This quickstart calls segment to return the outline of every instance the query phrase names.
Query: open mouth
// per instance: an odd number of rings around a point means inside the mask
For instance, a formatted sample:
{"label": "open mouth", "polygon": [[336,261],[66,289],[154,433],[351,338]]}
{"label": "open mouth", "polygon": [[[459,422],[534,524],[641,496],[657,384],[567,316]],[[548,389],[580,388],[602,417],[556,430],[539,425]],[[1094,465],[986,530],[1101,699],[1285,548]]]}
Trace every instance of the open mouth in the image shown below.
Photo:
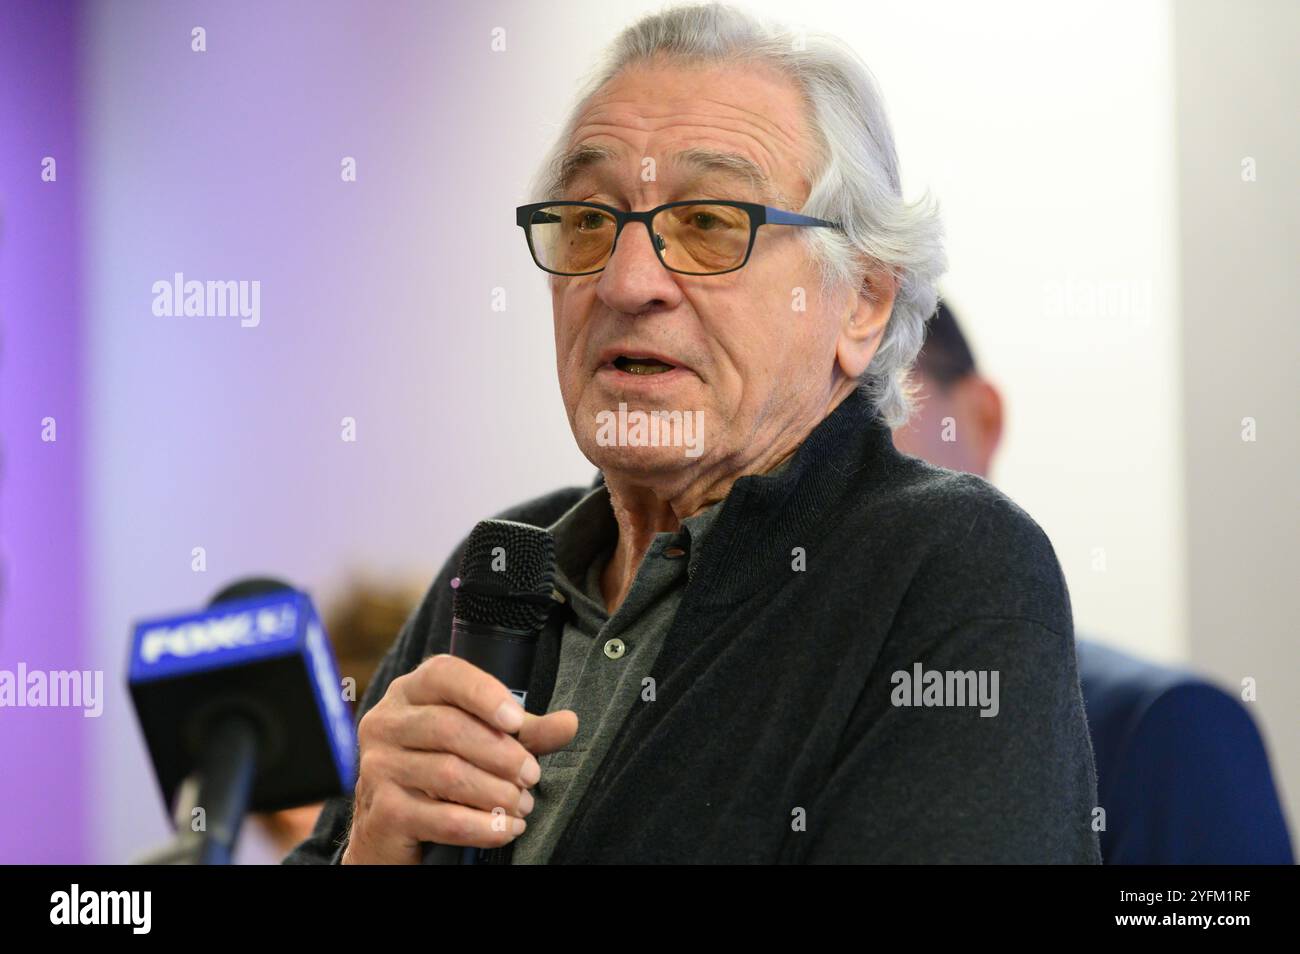
{"label": "open mouth", "polygon": [[612,363],[617,369],[626,373],[637,375],[649,375],[658,374],[673,370],[675,366],[667,364],[653,358],[619,355]]}

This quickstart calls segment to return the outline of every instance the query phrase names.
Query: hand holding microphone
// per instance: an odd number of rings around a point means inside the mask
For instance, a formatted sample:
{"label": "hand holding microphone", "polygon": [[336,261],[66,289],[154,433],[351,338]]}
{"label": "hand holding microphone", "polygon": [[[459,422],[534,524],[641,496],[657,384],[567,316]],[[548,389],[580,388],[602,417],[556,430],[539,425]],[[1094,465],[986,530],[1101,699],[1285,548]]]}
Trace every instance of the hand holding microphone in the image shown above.
{"label": "hand holding microphone", "polygon": [[363,717],[358,727],[360,762],[350,839],[342,861],[346,864],[419,864],[422,858],[421,842],[487,848],[503,846],[521,834],[534,799],[528,791],[541,776],[536,757],[564,747],[576,736],[578,720],[570,709],[538,716],[525,712],[505,684],[469,662],[446,653],[430,657],[413,671],[393,680],[383,698]]}
{"label": "hand holding microphone", "polygon": [[454,587],[451,653],[431,656],[413,671],[393,680],[383,698],[363,717],[358,727],[360,759],[351,832],[342,863],[476,864],[479,849],[500,848],[522,834],[535,801],[529,790],[541,778],[536,757],[566,746],[577,734],[577,714],[567,709],[540,717],[523,711],[539,634],[556,604],[554,542],[548,530],[506,520],[485,520],[476,525],[466,542]]}

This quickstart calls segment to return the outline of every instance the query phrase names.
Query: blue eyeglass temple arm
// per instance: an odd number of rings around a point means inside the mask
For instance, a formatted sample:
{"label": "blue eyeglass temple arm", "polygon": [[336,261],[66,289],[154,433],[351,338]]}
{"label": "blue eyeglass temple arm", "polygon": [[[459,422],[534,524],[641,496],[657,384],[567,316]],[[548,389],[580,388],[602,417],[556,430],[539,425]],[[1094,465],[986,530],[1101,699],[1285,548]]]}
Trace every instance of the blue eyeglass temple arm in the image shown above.
{"label": "blue eyeglass temple arm", "polygon": [[830,227],[842,230],[841,224],[771,207],[764,207],[766,223],[797,226],[811,226]]}

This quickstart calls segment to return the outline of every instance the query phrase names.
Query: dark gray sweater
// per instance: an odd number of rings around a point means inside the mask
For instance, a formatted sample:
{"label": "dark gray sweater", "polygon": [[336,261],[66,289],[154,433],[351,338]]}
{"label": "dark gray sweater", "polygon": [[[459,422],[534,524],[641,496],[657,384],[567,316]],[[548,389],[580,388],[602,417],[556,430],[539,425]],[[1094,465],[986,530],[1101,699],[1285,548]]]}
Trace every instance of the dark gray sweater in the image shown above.
{"label": "dark gray sweater", "polygon": [[[551,863],[1099,862],[1094,763],[1078,684],[1068,592],[1051,544],[1033,519],[979,477],[943,470],[898,453],[866,395],[854,393],[824,419],[779,473],[738,479],[711,529],[653,671],[655,699],[634,705],[551,856]],[[452,577],[461,558],[458,547],[399,636],[362,701],[358,716],[378,701],[392,679],[449,646]],[[286,863],[338,863],[349,825],[350,798],[330,799],[312,836],[285,858]],[[564,608],[558,606],[541,638],[526,708],[544,713],[553,688]],[[587,491],[575,486],[515,507],[500,516],[548,527]],[[994,704],[975,698],[975,686],[997,690]],[[508,862],[510,847],[491,854]]]}

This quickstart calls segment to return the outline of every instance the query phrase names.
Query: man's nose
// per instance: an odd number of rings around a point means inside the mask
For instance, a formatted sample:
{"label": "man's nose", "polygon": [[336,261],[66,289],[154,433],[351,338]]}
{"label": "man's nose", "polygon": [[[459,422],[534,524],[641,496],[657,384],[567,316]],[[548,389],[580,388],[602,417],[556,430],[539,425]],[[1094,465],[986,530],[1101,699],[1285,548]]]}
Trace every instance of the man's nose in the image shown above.
{"label": "man's nose", "polygon": [[655,304],[672,308],[681,300],[681,290],[673,274],[660,263],[644,224],[630,221],[623,229],[596,286],[597,294],[606,305],[622,313],[637,314]]}

